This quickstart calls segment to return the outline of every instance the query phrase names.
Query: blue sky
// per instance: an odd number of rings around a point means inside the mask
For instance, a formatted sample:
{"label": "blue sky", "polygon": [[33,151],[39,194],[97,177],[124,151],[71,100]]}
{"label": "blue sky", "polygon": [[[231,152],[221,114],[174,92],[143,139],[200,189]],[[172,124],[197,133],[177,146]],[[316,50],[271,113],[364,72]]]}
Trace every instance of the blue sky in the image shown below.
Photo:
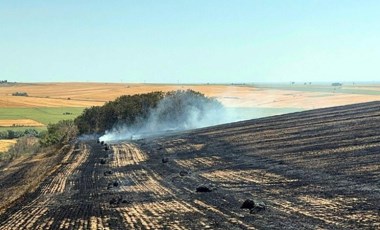
{"label": "blue sky", "polygon": [[313,0],[229,1],[220,0],[124,1],[72,1],[68,0],[52,1],[30,0],[6,1],[0,0],[0,80],[31,82],[46,81],[152,82],[171,83],[203,83],[321,81],[380,81],[380,1]]}

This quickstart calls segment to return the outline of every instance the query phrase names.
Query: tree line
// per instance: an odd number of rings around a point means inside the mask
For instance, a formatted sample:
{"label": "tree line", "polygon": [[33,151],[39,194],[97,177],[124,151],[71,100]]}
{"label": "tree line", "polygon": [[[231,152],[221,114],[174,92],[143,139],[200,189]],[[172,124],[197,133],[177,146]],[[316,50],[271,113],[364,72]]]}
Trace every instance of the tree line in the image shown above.
{"label": "tree line", "polygon": [[24,136],[28,136],[39,137],[42,135],[44,135],[44,132],[39,132],[38,130],[34,129],[26,129],[24,130],[8,130],[0,131],[0,139],[12,139],[19,138]]}
{"label": "tree line", "polygon": [[[191,90],[179,90],[177,91],[171,91],[166,93],[159,91],[144,94],[126,95],[119,97],[114,101],[108,102],[102,106],[95,106],[85,109],[81,115],[75,119],[75,123],[77,126],[80,134],[96,133],[101,134],[110,129],[115,125],[121,124],[131,126],[144,122],[149,116],[151,111],[157,107],[160,102],[163,102],[170,97],[170,105],[166,106],[166,109],[159,114],[159,119],[166,121],[171,120],[175,121],[179,115],[183,113],[188,108],[189,100],[185,98],[196,98],[196,102],[207,103],[217,106],[222,106],[217,100],[207,97],[201,93]],[[195,103],[193,106],[197,106]]]}

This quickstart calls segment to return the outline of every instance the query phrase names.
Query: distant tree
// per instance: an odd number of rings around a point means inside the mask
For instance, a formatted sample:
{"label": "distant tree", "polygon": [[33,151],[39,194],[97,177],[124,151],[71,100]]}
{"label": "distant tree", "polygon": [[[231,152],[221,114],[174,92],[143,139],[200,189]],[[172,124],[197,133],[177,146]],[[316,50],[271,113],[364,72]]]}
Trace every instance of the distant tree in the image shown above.
{"label": "distant tree", "polygon": [[11,94],[13,95],[11,96],[26,96],[27,98],[28,94],[25,92],[16,92]]}
{"label": "distant tree", "polygon": [[37,137],[41,139],[45,137],[46,137],[47,133],[48,133],[47,130],[43,130],[39,132]]}
{"label": "distant tree", "polygon": [[8,135],[8,139],[12,139],[16,138],[16,135],[14,130],[7,130]]}
{"label": "distant tree", "polygon": [[8,132],[6,131],[0,131],[0,139],[8,139]]}
{"label": "distant tree", "polygon": [[343,86],[342,85],[342,83],[332,83],[332,86],[337,87]]}
{"label": "distant tree", "polygon": [[39,136],[39,132],[35,129],[27,129],[24,131],[24,135],[26,136],[30,136],[37,137]]}
{"label": "distant tree", "polygon": [[33,129],[27,129],[23,131],[14,130],[0,131],[0,139],[14,139],[19,138],[25,136],[30,136],[28,137],[34,136],[32,137],[37,137],[39,136],[39,132],[37,130]]}

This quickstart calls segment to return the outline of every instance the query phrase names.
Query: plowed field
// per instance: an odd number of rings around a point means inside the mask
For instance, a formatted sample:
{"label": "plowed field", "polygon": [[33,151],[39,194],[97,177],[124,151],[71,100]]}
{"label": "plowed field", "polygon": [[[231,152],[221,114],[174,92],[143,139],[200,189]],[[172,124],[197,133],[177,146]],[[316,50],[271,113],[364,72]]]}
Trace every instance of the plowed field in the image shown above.
{"label": "plowed field", "polygon": [[[7,205],[0,217],[0,229],[317,229],[380,229],[380,102],[367,103],[321,109],[223,125],[149,139],[111,144],[111,149],[107,150],[94,140],[81,141],[72,146],[56,169],[32,192]],[[240,209],[245,199],[250,199],[266,209]],[[1,191],[7,186],[11,186],[10,177],[0,177]],[[211,192],[195,192],[201,184],[209,188]],[[15,181],[23,179],[15,176]]]}

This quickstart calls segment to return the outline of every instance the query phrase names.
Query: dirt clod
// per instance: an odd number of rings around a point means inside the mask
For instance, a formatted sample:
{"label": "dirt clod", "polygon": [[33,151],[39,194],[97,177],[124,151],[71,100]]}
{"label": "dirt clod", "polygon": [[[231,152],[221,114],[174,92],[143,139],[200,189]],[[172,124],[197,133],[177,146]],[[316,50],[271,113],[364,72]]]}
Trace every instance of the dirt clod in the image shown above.
{"label": "dirt clod", "polygon": [[245,200],[240,208],[243,209],[250,209],[254,208],[255,204],[256,203],[252,200],[250,199],[246,199],[248,200]]}
{"label": "dirt clod", "polygon": [[109,170],[108,170],[104,172],[104,176],[112,175],[113,173],[113,171]]}
{"label": "dirt clod", "polygon": [[124,204],[128,203],[128,201],[122,198],[124,197],[120,196],[118,197],[113,197],[109,202],[110,205],[115,205]]}
{"label": "dirt clod", "polygon": [[185,171],[180,171],[179,175],[180,173],[180,176],[185,176],[189,174],[189,172]]}
{"label": "dirt clod", "polygon": [[245,200],[240,208],[243,209],[249,209],[250,211],[250,213],[256,213],[262,211],[266,209],[266,205],[263,202],[251,200],[252,199],[249,199]]}
{"label": "dirt clod", "polygon": [[212,191],[209,187],[205,186],[200,186],[196,188],[196,192],[211,192]]}
{"label": "dirt clod", "polygon": [[112,198],[109,203],[112,205],[115,204],[117,204],[117,199],[113,198]]}

